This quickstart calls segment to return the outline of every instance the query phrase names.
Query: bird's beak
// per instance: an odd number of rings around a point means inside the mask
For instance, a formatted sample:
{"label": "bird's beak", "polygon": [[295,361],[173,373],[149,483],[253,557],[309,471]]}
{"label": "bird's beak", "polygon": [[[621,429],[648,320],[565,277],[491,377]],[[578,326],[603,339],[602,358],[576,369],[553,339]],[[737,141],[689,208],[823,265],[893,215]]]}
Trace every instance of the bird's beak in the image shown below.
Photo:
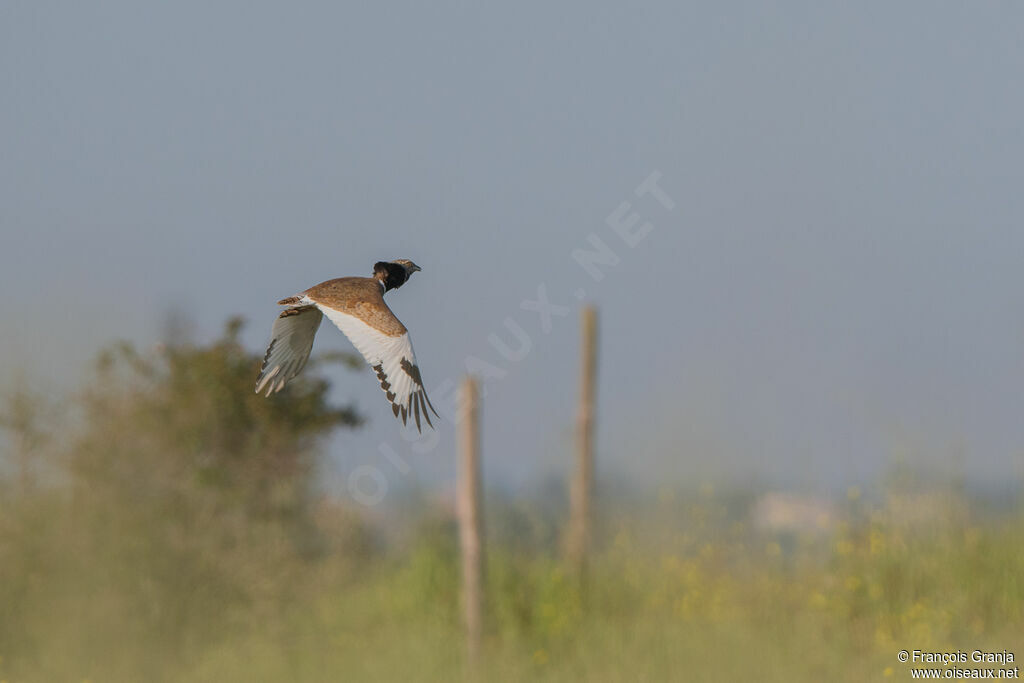
{"label": "bird's beak", "polygon": [[415,272],[422,271],[420,267],[414,264],[410,264],[410,270],[411,272]]}

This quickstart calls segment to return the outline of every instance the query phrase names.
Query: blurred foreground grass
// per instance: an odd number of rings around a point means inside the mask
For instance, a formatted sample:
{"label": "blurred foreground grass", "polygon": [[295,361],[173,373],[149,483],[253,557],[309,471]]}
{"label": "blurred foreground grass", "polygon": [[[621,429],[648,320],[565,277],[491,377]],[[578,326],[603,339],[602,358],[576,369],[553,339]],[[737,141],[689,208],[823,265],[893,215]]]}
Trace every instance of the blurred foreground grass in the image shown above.
{"label": "blurred foreground grass", "polygon": [[[481,672],[483,680],[573,680],[606,681],[667,680],[860,681],[907,675],[906,667],[896,661],[897,650],[1016,649],[1024,623],[1024,527],[1018,523],[973,524],[965,520],[924,528],[865,518],[826,538],[777,538],[715,516],[715,501],[699,500],[687,505],[674,540],[652,542],[658,535],[621,519],[610,543],[593,562],[586,600],[552,553],[492,548],[489,573],[490,631]],[[202,680],[453,680],[464,674],[457,607],[457,566],[452,535],[427,533],[410,551],[373,562],[347,577],[325,565],[316,572],[302,600],[288,606],[273,624],[254,624],[208,652],[187,677]],[[696,531],[685,531],[694,517],[705,520]]]}
{"label": "blurred foreground grass", "polygon": [[[456,533],[445,506],[430,502],[406,505],[404,533],[385,535],[356,507],[325,500],[314,486],[319,445],[331,429],[357,424],[355,412],[325,404],[326,383],[312,374],[269,402],[250,393],[256,359],[238,346],[235,326],[210,348],[173,348],[145,358],[125,346],[104,358],[95,383],[75,401],[79,412],[56,429],[45,426],[45,411],[22,392],[10,400],[3,417],[10,435],[0,491],[0,681],[245,681],[450,680],[467,677],[460,630]],[[908,676],[897,650],[1015,649],[1024,630],[1024,521],[1017,503],[994,512],[952,486],[916,487],[903,484],[851,496],[821,514],[827,524],[756,525],[758,492],[731,495],[665,489],[649,497],[603,499],[598,545],[584,586],[565,573],[559,550],[560,511],[556,507],[492,499],[488,512],[488,632],[477,676],[483,680],[663,680],[862,681]]]}
{"label": "blurred foreground grass", "polygon": [[[493,544],[489,562],[489,630],[482,673],[487,680],[808,680],[874,680],[906,670],[894,660],[897,650],[1016,649],[1024,621],[1024,526],[1007,521],[961,522],[910,528],[866,518],[824,538],[777,538],[713,516],[714,501],[699,500],[679,519],[675,539],[653,543],[650,532],[619,519],[609,545],[593,561],[585,599],[554,553]],[[458,612],[458,574],[454,530],[441,522],[421,529],[410,548],[376,551],[356,517],[340,509],[323,513],[338,545],[311,558],[269,547],[288,542],[253,528],[252,557],[228,576],[202,567],[206,561],[153,553],[125,566],[118,557],[144,541],[129,535],[109,540],[111,556],[100,559],[40,521],[14,550],[25,554],[20,564],[4,566],[4,642],[0,675],[9,681],[150,680],[223,681],[452,680],[465,675]],[[90,558],[87,564],[66,555],[83,552]],[[688,530],[692,518],[706,519],[697,530]]]}

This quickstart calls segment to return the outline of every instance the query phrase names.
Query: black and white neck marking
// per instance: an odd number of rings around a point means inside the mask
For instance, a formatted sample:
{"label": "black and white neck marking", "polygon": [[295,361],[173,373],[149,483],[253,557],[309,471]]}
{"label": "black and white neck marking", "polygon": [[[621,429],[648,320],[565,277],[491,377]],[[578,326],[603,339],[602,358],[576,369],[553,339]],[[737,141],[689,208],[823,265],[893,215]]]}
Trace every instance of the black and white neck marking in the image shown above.
{"label": "black and white neck marking", "polygon": [[408,274],[406,270],[402,265],[388,262],[377,262],[374,266],[374,277],[380,280],[385,292],[392,289],[396,289],[406,282],[408,278]]}

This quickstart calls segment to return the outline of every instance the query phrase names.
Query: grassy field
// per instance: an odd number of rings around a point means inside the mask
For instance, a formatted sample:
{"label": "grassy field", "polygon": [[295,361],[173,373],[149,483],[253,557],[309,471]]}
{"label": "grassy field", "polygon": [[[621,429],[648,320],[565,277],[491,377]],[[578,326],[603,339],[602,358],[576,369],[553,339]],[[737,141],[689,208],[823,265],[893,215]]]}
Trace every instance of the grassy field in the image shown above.
{"label": "grassy field", "polygon": [[[886,509],[854,503],[832,533],[807,535],[756,531],[728,505],[706,495],[681,502],[651,503],[642,515],[609,519],[605,544],[594,559],[584,586],[566,574],[555,549],[504,539],[493,542],[488,560],[488,631],[478,675],[485,680],[675,680],[858,681],[907,676],[907,666],[895,661],[899,649],[1014,651],[1024,630],[1024,525],[1013,515],[980,519],[957,500],[956,511],[931,522],[906,525],[887,518]],[[292,550],[288,539],[254,531],[251,545],[227,574],[195,557],[149,557],[155,550],[124,547],[146,541],[125,536],[108,540],[110,557],[79,547],[90,560],[59,559],[75,547],[39,549],[33,558],[24,558],[18,585],[6,583],[0,678],[11,681],[115,681],[148,680],[215,681],[448,680],[468,677],[462,650],[455,533],[451,523],[422,509],[427,520],[401,548],[380,548],[349,510],[321,510],[321,531],[333,544],[308,558]]]}
{"label": "grassy field", "polygon": [[[607,548],[595,559],[584,594],[551,555],[524,556],[498,548],[490,559],[490,629],[482,671],[485,680],[835,680],[864,681],[907,673],[895,657],[898,650],[1015,649],[1024,625],[1024,539],[1021,524],[943,524],[930,528],[901,529],[876,520],[842,526],[834,537],[810,539],[768,537],[748,531],[742,522],[705,521],[715,508],[707,501],[693,506],[670,534],[658,539],[629,528],[628,519],[618,523]],[[229,641],[208,656],[195,672],[197,678],[329,680],[341,672],[355,680],[451,680],[463,675],[453,545],[450,541],[424,544],[405,556],[373,569],[345,589],[329,572],[315,590],[285,614],[277,629],[258,628],[247,638]]]}
{"label": "grassy field", "polygon": [[359,422],[357,413],[325,404],[326,384],[313,372],[275,399],[261,399],[250,390],[258,358],[237,346],[237,324],[211,347],[167,349],[148,357],[122,346],[100,359],[99,380],[74,399],[75,416],[50,422],[44,403],[23,392],[11,395],[1,416],[9,438],[0,465],[0,681],[141,681],[538,680],[851,681],[907,679],[908,666],[897,661],[898,650],[1019,650],[1024,629],[1024,521],[1019,498],[996,507],[956,486],[914,484],[912,475],[848,495],[822,510],[823,524],[764,524],[758,510],[765,491],[723,492],[668,487],[625,494],[615,481],[599,482],[597,541],[585,578],[569,575],[563,561],[564,501],[507,500],[488,495],[487,626],[481,660],[467,667],[460,619],[457,535],[448,504],[392,499],[401,522],[383,528],[354,503],[329,502],[316,489],[316,465],[326,434]]}

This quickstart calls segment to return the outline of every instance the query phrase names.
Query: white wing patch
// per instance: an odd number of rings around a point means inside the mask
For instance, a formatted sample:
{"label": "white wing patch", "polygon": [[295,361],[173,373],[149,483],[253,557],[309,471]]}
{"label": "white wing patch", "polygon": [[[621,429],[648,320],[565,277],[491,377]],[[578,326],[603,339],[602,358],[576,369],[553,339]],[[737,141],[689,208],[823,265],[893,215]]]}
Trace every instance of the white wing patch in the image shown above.
{"label": "white wing patch", "polygon": [[282,389],[285,383],[300,372],[308,360],[316,332],[322,320],[322,314],[316,307],[308,305],[299,307],[288,308],[280,313],[273,326],[270,344],[266,353],[257,381],[255,390],[258,394],[266,387],[267,396]]}
{"label": "white wing patch", "polygon": [[405,425],[410,414],[414,417],[418,431],[420,427],[421,414],[432,428],[428,409],[437,415],[425,392],[408,331],[400,336],[389,336],[372,327],[357,317],[320,304],[315,305],[343,332],[375,371],[395,416],[400,416]]}

